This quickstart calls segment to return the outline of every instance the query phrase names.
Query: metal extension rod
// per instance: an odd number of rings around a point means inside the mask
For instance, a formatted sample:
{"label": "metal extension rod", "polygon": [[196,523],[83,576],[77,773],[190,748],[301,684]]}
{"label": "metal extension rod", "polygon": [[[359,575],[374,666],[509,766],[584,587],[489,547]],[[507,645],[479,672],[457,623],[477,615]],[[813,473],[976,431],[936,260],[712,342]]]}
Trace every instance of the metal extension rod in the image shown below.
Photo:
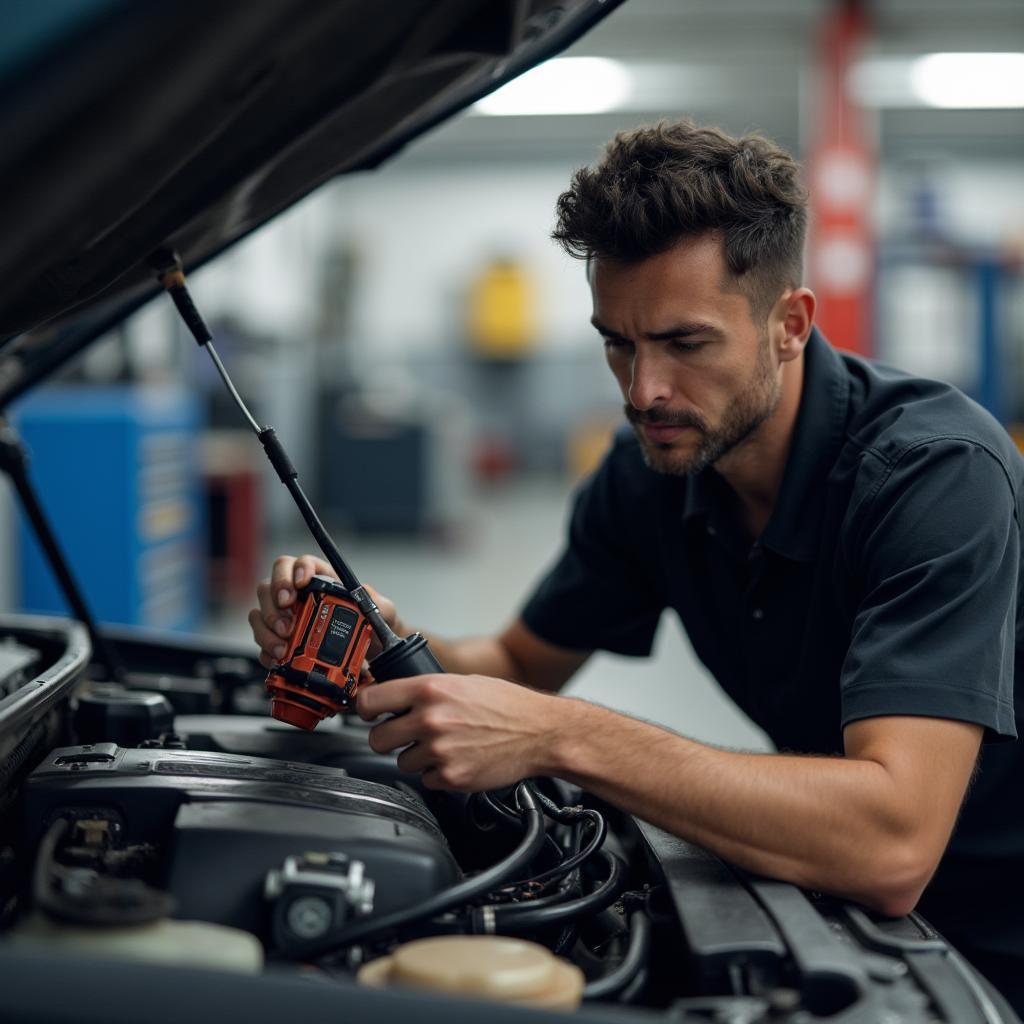
{"label": "metal extension rod", "polygon": [[376,604],[345,561],[297,480],[298,474],[272,427],[261,428],[232,382],[213,344],[212,334],[195,305],[187,288],[181,262],[176,253],[165,249],[154,254],[150,261],[161,283],[170,295],[180,315],[199,346],[208,352],[223,382],[249,426],[260,442],[282,482],[291,494],[314,538],[343,585],[350,593],[380,639],[385,652],[403,643],[387,623]]}

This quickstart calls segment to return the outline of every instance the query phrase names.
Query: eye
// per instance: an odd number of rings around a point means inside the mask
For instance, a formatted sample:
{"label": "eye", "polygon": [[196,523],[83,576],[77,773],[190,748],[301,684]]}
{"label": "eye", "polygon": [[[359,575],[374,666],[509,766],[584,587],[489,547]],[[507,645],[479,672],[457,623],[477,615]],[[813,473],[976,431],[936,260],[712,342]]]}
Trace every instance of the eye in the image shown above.
{"label": "eye", "polygon": [[704,346],[704,342],[695,342],[673,341],[670,344],[673,351],[681,353],[690,353],[698,351]]}
{"label": "eye", "polygon": [[625,350],[633,345],[628,339],[616,336],[608,336],[603,336],[605,348],[610,351],[615,350]]}

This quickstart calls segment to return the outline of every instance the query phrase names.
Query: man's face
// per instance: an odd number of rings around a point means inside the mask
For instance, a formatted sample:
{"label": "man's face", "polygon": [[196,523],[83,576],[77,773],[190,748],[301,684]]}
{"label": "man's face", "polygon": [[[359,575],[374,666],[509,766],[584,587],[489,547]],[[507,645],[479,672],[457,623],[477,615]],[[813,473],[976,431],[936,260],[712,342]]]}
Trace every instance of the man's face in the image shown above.
{"label": "man's face", "polygon": [[780,371],[770,346],[766,324],[755,324],[747,297],[730,287],[720,237],[711,233],[681,242],[665,253],[632,265],[597,259],[591,269],[595,326],[605,339],[606,358],[625,399],[625,412],[637,435],[646,462],[655,471],[675,475],[694,474],[713,464],[750,437],[778,406],[781,394]]}

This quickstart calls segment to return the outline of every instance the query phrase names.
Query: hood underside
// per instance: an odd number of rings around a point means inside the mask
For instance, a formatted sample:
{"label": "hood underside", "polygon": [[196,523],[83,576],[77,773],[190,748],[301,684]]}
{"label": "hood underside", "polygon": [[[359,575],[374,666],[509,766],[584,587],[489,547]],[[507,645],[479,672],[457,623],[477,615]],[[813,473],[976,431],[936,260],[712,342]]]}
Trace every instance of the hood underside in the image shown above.
{"label": "hood underside", "polygon": [[268,0],[242,5],[224,0],[199,3],[157,3],[150,0],[64,0],[51,4],[21,5],[29,24],[0,47],[0,220],[5,227],[0,256],[0,409],[150,298],[157,290],[146,260],[157,247],[170,244],[193,270],[336,175],[376,166],[417,135],[569,44],[621,0]]}

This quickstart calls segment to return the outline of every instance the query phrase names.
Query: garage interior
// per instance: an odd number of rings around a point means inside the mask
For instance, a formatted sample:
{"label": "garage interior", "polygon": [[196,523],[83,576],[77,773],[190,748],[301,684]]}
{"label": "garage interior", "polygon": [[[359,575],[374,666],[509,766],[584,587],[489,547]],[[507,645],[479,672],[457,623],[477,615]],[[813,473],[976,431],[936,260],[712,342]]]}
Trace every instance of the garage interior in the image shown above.
{"label": "garage interior", "polygon": [[[1015,436],[1024,415],[1024,9],[1017,0],[877,0],[853,27],[825,0],[628,0],[570,50],[520,83],[429,133],[381,169],[333,181],[190,279],[241,392],[285,441],[311,496],[358,574],[395,601],[405,621],[447,636],[487,632],[502,626],[559,548],[569,495],[621,420],[621,404],[603,361],[582,270],[550,241],[554,202],[574,168],[594,160],[615,131],[685,115],[733,133],[759,130],[793,151],[815,175],[836,149],[856,154],[838,202],[856,221],[862,248],[809,252],[809,284],[835,297],[827,332],[834,340],[913,372],[949,380],[989,407]],[[312,550],[294,507],[166,300],[156,300],[12,411],[39,468],[41,492],[100,620],[244,638],[253,588],[275,554]],[[675,621],[665,616],[651,660],[594,657],[570,691],[712,742],[750,749],[765,748],[767,739],[727,703],[706,676]],[[112,433],[104,469],[140,498],[139,521],[116,522],[62,499],[76,469],[74,438],[100,445],[112,422],[146,454],[130,463]],[[0,568],[0,609],[60,613],[64,604],[8,495],[0,523],[11,559]],[[938,76],[948,91],[928,92],[928,59],[954,53],[964,61]],[[836,136],[834,79],[838,73],[856,126]],[[853,322],[841,312],[852,287],[864,319]],[[836,211],[819,210],[823,232]]]}

